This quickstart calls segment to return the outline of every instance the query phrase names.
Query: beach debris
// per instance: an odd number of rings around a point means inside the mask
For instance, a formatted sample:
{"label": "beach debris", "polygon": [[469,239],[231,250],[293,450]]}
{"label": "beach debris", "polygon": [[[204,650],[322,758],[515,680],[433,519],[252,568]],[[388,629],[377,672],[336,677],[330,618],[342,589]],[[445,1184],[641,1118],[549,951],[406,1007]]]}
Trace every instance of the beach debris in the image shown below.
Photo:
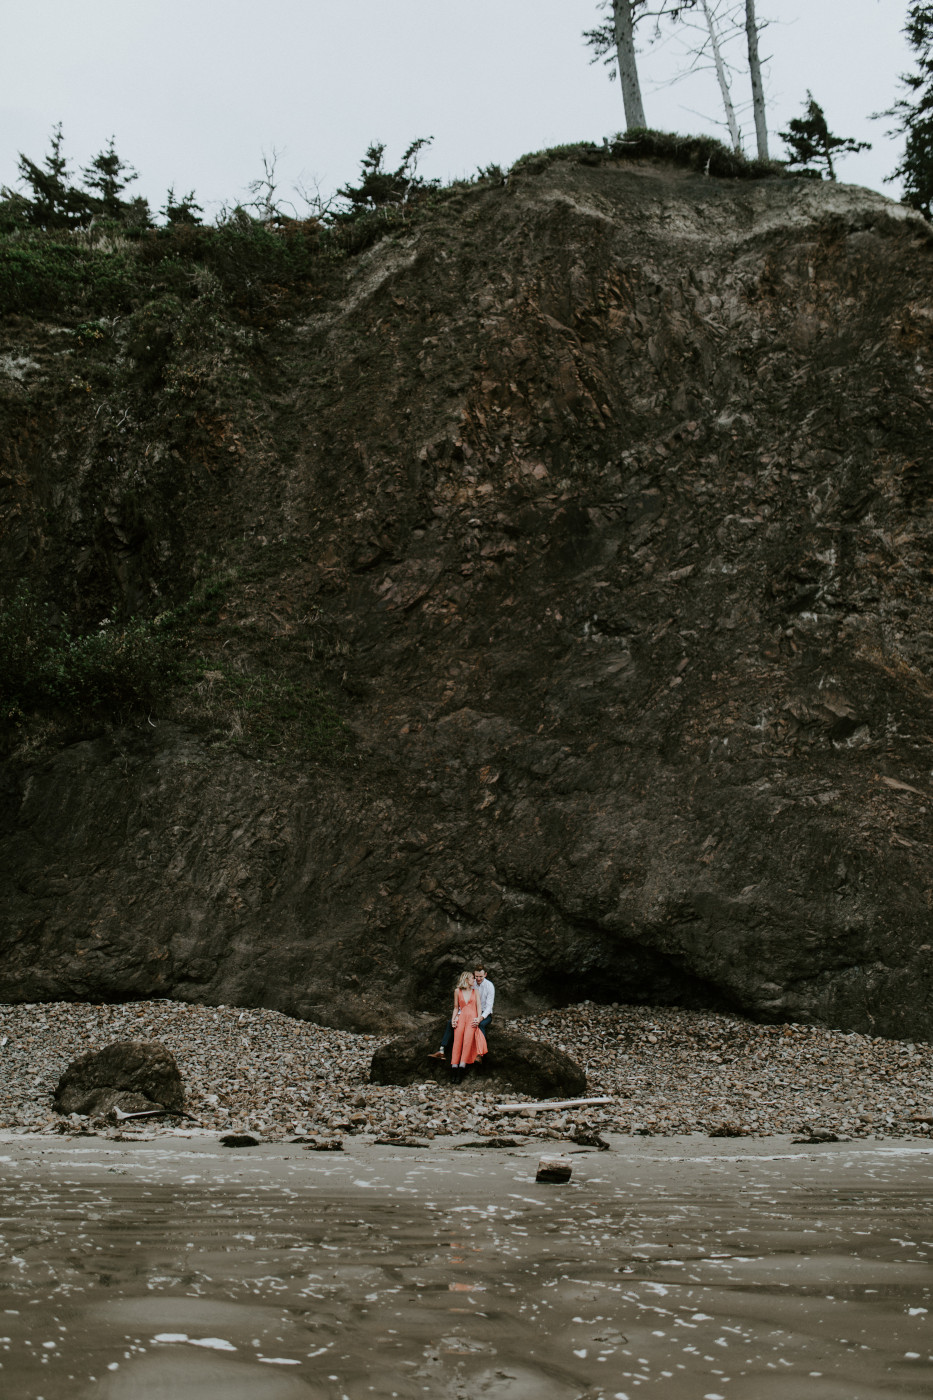
{"label": "beach debris", "polygon": [[527,1116],[541,1111],[560,1110],[571,1108],[597,1106],[611,1104],[615,1099],[611,1096],[568,1099],[551,1099],[532,1102],[512,1102],[495,1105],[493,1111],[501,1114],[514,1113],[519,1113]]}
{"label": "beach debris", "polygon": [[454,1145],[456,1150],[483,1148],[503,1149],[514,1148],[524,1145],[526,1140],[505,1136],[490,1136],[482,1139]]}
{"label": "beach debris", "polygon": [[229,1148],[237,1148],[259,1146],[262,1140],[248,1133],[229,1133],[222,1136],[219,1141],[222,1146]]}
{"label": "beach debris", "polygon": [[570,1135],[570,1141],[581,1147],[594,1147],[601,1151],[610,1150],[610,1144],[603,1139],[599,1134],[577,1130]]}
{"label": "beach debris", "polygon": [[812,1128],[807,1125],[803,1125],[800,1130],[802,1135],[793,1139],[794,1144],[804,1144],[833,1143],[841,1141],[839,1136],[830,1130],[823,1128]]}
{"label": "beach debris", "polygon": [[397,1136],[386,1136],[377,1138],[375,1144],[381,1146],[416,1148],[426,1148],[430,1145],[428,1141],[411,1135],[401,1135]]}
{"label": "beach debris", "polygon": [[536,1174],[536,1182],[565,1183],[571,1179],[572,1171],[572,1163],[564,1156],[548,1156],[540,1159]]}
{"label": "beach debris", "polygon": [[344,1151],[344,1144],[342,1138],[319,1139],[310,1140],[306,1142],[303,1150],[312,1151],[330,1152],[335,1151]]}
{"label": "beach debris", "polygon": [[60,1114],[106,1115],[116,1109],[126,1114],[184,1110],[184,1089],[176,1061],[170,1051],[157,1041],[124,1040],[114,1042],[100,1050],[87,1052],[72,1062],[61,1076],[54,1094],[54,1104]]}
{"label": "beach debris", "polygon": [[156,1117],[169,1117],[179,1119],[192,1119],[192,1115],[179,1110],[159,1107],[135,1112],[124,1112],[120,1107],[115,1107],[102,1117],[110,1122],[118,1125],[133,1119]]}
{"label": "beach debris", "polygon": [[709,1138],[737,1138],[751,1135],[752,1130],[746,1125],[731,1121],[724,1121],[710,1129],[708,1133]]}
{"label": "beach debris", "polygon": [[98,1136],[97,1130],[89,1125],[89,1120],[85,1118],[78,1120],[75,1115],[69,1118],[61,1118],[52,1125],[52,1131],[62,1135],[69,1134],[76,1136]]}

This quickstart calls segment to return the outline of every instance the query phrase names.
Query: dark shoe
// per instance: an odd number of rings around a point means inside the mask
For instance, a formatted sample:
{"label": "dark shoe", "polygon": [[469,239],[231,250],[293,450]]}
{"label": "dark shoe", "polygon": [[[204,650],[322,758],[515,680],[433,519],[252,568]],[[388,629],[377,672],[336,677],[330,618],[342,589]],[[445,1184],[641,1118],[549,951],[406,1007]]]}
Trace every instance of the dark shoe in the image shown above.
{"label": "dark shoe", "polygon": [[438,1051],[429,1053],[428,1058],[437,1059],[442,1061],[445,1060],[445,1056],[443,1050]]}

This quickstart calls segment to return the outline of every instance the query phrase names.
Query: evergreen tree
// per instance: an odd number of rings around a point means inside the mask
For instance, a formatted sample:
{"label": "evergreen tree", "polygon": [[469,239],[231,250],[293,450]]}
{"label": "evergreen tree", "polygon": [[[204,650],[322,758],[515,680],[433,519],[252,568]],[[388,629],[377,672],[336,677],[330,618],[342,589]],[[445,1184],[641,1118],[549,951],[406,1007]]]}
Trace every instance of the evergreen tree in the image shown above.
{"label": "evergreen tree", "polygon": [[909,45],[916,55],[916,72],[902,75],[901,82],[907,89],[907,95],[899,99],[891,110],[881,115],[893,115],[898,118],[897,133],[906,135],[905,152],[892,177],[904,180],[904,200],[929,220],[933,219],[933,4],[914,2],[909,7],[904,32]]}
{"label": "evergreen tree", "polygon": [[107,147],[96,155],[88,166],[82,169],[85,187],[91,193],[94,210],[105,218],[117,221],[124,221],[131,206],[129,202],[124,202],[120,197],[123,191],[138,178],[138,173],[118,155],[115,149],[115,139],[112,135]]}
{"label": "evergreen tree", "polygon": [[47,229],[75,227],[87,221],[90,216],[88,201],[83,192],[71,186],[68,164],[63,152],[63,126],[59,123],[53,128],[48,152],[40,166],[21,152],[18,157],[20,181],[31,193],[25,196],[24,214],[26,221],[36,227]]}
{"label": "evergreen tree", "polygon": [[165,205],[159,212],[169,225],[198,225],[202,223],[203,208],[197,203],[194,190],[177,199],[175,195],[174,187],[170,187],[167,193]]}
{"label": "evergreen tree", "polygon": [[437,181],[426,181],[417,175],[417,158],[420,152],[434,138],[418,138],[405,151],[401,165],[394,171],[384,168],[385,143],[374,143],[368,149],[361,162],[360,183],[355,187],[349,185],[336,191],[339,197],[349,201],[352,212],[405,203],[413,194],[436,186]]}
{"label": "evergreen tree", "polygon": [[779,133],[789,152],[788,166],[798,166],[807,173],[826,172],[831,180],[836,180],[833,154],[849,154],[870,148],[870,143],[839,137],[830,132],[823,110],[808,90],[804,117],[791,119],[787,130]]}

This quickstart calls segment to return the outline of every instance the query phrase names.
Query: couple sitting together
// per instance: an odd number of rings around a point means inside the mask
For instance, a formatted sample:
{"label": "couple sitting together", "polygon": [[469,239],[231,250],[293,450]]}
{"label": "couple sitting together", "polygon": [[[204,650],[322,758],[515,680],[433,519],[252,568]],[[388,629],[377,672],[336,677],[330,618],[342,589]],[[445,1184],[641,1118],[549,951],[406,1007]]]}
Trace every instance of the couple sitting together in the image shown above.
{"label": "couple sitting together", "polygon": [[452,1081],[457,1082],[464,1078],[468,1067],[474,1064],[478,1070],[482,1070],[484,1057],[488,1049],[486,1035],[492,1017],[495,992],[494,986],[488,978],[482,965],[475,968],[473,973],[465,972],[460,976],[455,988],[453,1014],[445,1030],[439,1051],[431,1053],[430,1058],[445,1060],[447,1049],[452,1046],[450,1064]]}

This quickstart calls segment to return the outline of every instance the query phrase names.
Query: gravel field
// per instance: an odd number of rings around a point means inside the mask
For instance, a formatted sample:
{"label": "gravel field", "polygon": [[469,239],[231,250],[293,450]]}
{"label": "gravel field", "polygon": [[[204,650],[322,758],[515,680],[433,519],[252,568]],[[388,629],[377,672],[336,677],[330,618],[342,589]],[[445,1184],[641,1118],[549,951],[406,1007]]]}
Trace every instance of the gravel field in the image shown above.
{"label": "gravel field", "polygon": [[[714,1131],[725,1124],[731,1131],[754,1134],[798,1132],[808,1127],[846,1135],[927,1136],[933,1129],[933,1047],[802,1025],[763,1026],[733,1016],[666,1008],[585,1003],[511,1021],[513,1028],[563,1048],[587,1069],[590,1095],[614,1095],[617,1101],[602,1107],[509,1116],[492,1113],[495,1103],[521,1100],[468,1081],[461,1089],[427,1083],[403,1088],[369,1085],[368,1070],[377,1037],[328,1029],[267,1010],[151,1001],[116,1005],[60,1003],[0,1007],[0,1128],[36,1131],[82,1126],[55,1115],[50,1098],[61,1073],[75,1056],[120,1039],[157,1039],[175,1055],[185,1084],[190,1125],[213,1131],[251,1131],[267,1139],[296,1134],[329,1137],[345,1133],[431,1135],[505,1129],[559,1136],[586,1129],[659,1134]],[[160,1132],[158,1120],[138,1120],[113,1132]]]}

